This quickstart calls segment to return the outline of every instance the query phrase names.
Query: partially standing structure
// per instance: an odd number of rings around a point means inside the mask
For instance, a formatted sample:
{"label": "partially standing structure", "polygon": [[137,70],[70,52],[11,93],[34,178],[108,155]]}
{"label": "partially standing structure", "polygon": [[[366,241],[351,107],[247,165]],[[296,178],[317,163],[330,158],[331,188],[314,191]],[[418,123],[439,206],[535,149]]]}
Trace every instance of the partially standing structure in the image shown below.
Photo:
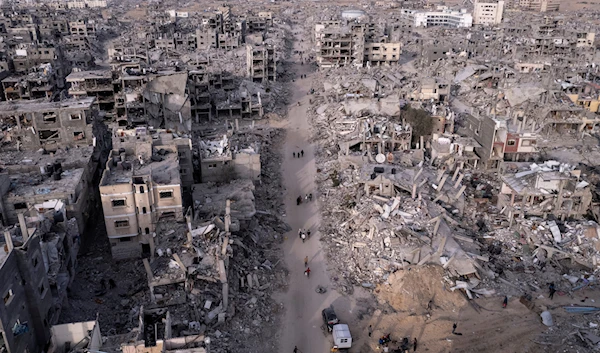
{"label": "partially standing structure", "polygon": [[154,246],[153,235],[159,222],[163,220],[183,220],[183,205],[181,187],[180,165],[177,146],[173,144],[169,145],[153,145],[151,136],[140,137],[134,145],[112,150],[100,183],[100,192],[106,227],[113,258],[125,258],[138,257],[143,253],[154,254]]}

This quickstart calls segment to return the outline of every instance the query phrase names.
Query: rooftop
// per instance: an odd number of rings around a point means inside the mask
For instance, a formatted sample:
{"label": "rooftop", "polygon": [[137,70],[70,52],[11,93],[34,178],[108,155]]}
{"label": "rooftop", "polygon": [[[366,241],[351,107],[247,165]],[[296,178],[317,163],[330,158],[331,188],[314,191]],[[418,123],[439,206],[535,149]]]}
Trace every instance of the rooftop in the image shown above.
{"label": "rooftop", "polygon": [[48,102],[44,100],[22,101],[18,101],[0,102],[0,115],[2,116],[13,115],[23,113],[28,113],[48,110],[67,109],[90,109],[95,99],[92,96],[80,99],[74,99],[64,100],[60,102]]}
{"label": "rooftop", "polygon": [[63,149],[59,149],[55,152],[45,154],[41,151],[8,151],[0,152],[0,169],[5,168],[10,169],[17,169],[21,171],[24,169],[38,169],[38,167],[57,162],[62,164],[63,169],[78,168],[84,167],[89,161],[93,154],[94,150],[94,146],[82,146],[84,147],[74,148],[67,150]]}
{"label": "rooftop", "polygon": [[56,180],[51,177],[43,176],[39,173],[18,174],[10,175],[11,183],[11,187],[8,193],[8,198],[19,197],[33,197],[39,195],[49,195],[55,193],[67,193],[71,195],[72,202],[76,202],[75,188],[79,183],[84,172],[84,168],[75,168],[77,169],[64,170],[61,174],[61,180]]}
{"label": "rooftop", "polygon": [[104,172],[100,186],[131,183],[134,176],[140,176],[149,175],[154,183],[166,185],[171,184],[179,184],[180,180],[178,156],[176,152],[160,148],[149,158],[145,159],[132,155],[128,155],[122,154],[120,159],[118,150],[113,150],[109,156],[108,167]]}
{"label": "rooftop", "polygon": [[68,82],[77,81],[82,81],[86,79],[112,79],[112,71],[109,69],[102,69],[100,70],[94,70],[74,72],[70,73],[66,78]]}

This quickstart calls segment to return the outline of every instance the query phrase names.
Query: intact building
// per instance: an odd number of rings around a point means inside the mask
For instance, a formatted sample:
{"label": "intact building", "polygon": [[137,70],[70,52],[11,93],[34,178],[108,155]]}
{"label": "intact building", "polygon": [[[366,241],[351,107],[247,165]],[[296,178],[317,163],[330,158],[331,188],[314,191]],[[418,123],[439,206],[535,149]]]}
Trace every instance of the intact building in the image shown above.
{"label": "intact building", "polygon": [[472,27],[473,21],[473,15],[465,11],[467,10],[455,11],[444,9],[445,10],[426,12],[416,12],[413,14],[415,27],[426,27],[441,26],[457,28],[467,28]]}
{"label": "intact building", "polygon": [[502,22],[504,6],[504,1],[501,0],[496,2],[493,2],[489,0],[475,0],[474,6],[473,17],[473,24],[488,25],[500,24]]}

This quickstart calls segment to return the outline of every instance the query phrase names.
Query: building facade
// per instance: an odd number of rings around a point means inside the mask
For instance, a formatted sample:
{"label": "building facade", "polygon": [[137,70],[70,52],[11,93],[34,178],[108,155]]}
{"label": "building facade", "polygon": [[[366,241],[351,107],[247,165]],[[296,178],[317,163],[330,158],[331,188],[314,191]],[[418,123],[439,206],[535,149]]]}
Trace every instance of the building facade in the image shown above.
{"label": "building facade", "polygon": [[473,24],[484,25],[490,25],[499,24],[502,22],[504,7],[504,1],[491,2],[488,0],[476,0],[474,4],[473,19]]}

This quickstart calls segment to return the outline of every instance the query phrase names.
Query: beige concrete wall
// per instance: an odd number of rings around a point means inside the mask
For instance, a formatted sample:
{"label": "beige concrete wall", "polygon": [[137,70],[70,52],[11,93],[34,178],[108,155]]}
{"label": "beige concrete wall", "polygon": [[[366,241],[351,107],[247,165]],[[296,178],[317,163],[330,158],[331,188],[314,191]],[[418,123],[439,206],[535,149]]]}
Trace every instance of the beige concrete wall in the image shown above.
{"label": "beige concrete wall", "polygon": [[233,165],[235,174],[238,179],[246,179],[257,180],[260,178],[261,170],[260,154],[237,153],[233,161]]}
{"label": "beige concrete wall", "polygon": [[[136,214],[135,201],[131,183],[120,184],[100,186],[101,201],[104,213],[107,234],[109,238],[128,236],[134,236],[138,234],[138,224]],[[112,207],[112,200],[125,199],[126,206]],[[119,227],[114,223],[118,221],[128,221],[128,226],[123,227]]]}

